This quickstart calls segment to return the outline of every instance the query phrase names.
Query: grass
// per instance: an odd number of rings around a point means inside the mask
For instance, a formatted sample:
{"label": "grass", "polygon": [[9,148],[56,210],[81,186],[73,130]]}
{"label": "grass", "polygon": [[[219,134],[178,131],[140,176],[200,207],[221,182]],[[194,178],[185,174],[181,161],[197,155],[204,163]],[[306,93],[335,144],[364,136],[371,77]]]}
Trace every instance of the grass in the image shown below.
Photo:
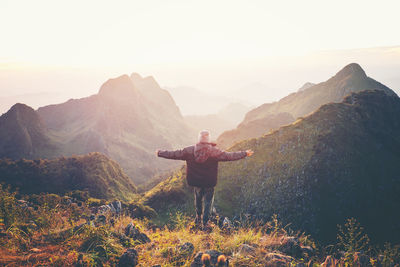
{"label": "grass", "polygon": [[[127,248],[135,248],[138,253],[139,266],[146,267],[155,265],[168,266],[190,266],[198,252],[209,250],[216,250],[226,255],[230,262],[230,266],[280,266],[284,264],[307,263],[310,259],[321,264],[327,255],[337,256],[344,250],[346,256],[345,261],[352,266],[359,250],[368,251],[367,257],[376,267],[378,261],[393,266],[400,263],[400,246],[387,244],[382,248],[373,248],[357,222],[350,218],[339,230],[338,244],[327,247],[321,247],[308,236],[300,232],[294,232],[280,222],[276,216],[266,223],[253,221],[245,217],[240,221],[234,222],[233,226],[222,229],[214,225],[210,231],[201,231],[194,228],[193,217],[182,211],[170,211],[169,219],[164,213],[162,225],[159,218],[132,218],[129,214],[129,206],[125,205],[124,215],[114,216],[107,215],[107,224],[92,222],[87,224],[85,219],[92,204],[98,202],[92,198],[78,204],[63,204],[63,198],[53,194],[30,197],[35,200],[31,207],[20,207],[14,194],[8,192],[7,188],[0,187],[0,206],[3,210],[0,217],[0,266],[82,266],[115,266]],[[147,243],[142,243],[124,235],[125,228],[131,221],[141,233],[147,234],[151,241]],[[295,239],[296,248],[310,247],[313,253],[295,252],[290,244]],[[182,249],[181,246],[188,242],[193,245],[193,250]]]}

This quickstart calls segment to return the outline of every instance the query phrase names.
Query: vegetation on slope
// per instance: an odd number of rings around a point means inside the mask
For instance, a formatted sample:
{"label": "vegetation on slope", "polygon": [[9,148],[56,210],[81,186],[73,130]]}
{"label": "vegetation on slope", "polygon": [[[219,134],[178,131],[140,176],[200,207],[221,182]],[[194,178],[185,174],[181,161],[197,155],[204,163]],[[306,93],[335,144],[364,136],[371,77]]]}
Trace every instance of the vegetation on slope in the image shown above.
{"label": "vegetation on slope", "polygon": [[89,192],[92,197],[107,199],[116,198],[126,200],[131,199],[135,197],[136,189],[131,180],[124,172],[117,163],[104,155],[99,153],[92,153],[85,155],[75,156],[67,158],[63,157],[49,160],[47,159],[29,160],[23,159],[14,161],[7,159],[0,160],[0,182],[10,185],[14,188],[19,188],[19,191],[24,194],[37,194],[43,192],[47,192],[61,194],[76,190],[84,190]]}
{"label": "vegetation on slope", "polygon": [[326,104],[309,116],[262,137],[245,141],[233,146],[231,150],[253,149],[255,153],[251,158],[233,163],[220,169],[220,178],[216,193],[216,203],[225,214],[234,215],[248,213],[259,218],[267,218],[276,213],[284,222],[291,223],[297,228],[302,229],[322,240],[332,240],[335,236],[335,226],[348,217],[355,217],[371,231],[371,238],[375,241],[400,241],[400,231],[394,222],[399,220],[400,198],[400,116],[400,99],[396,96],[390,96],[381,91],[365,91],[348,96],[342,103]]}
{"label": "vegetation on slope", "polygon": [[[264,223],[247,220],[239,221],[228,227],[219,227],[214,224],[210,232],[193,229],[192,218],[174,212],[164,226],[155,228],[151,220],[133,218],[127,214],[115,216],[107,215],[101,220],[88,221],[86,217],[91,208],[84,202],[68,204],[61,198],[54,195],[42,195],[36,198],[35,204],[28,202],[28,207],[22,206],[13,193],[0,187],[0,265],[15,266],[117,266],[120,262],[121,266],[201,266],[192,264],[200,251],[215,250],[226,255],[231,266],[290,266],[303,263],[312,266],[325,266],[330,262],[347,266],[395,266],[400,263],[400,247],[388,243],[381,247],[372,246],[359,224],[353,219],[349,219],[339,228],[337,241],[327,246],[321,246],[310,237],[300,232],[295,232],[277,220],[276,216]],[[141,241],[127,235],[127,225],[134,225],[139,232],[145,235],[149,239]],[[135,251],[130,263],[121,264],[125,251]]]}

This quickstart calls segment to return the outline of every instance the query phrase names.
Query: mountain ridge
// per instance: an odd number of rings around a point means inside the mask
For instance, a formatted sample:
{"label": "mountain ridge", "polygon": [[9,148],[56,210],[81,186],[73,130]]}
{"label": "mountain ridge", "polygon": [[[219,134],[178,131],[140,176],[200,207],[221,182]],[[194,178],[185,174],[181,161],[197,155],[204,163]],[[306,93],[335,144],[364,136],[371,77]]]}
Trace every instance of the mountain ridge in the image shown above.
{"label": "mountain ridge", "polygon": [[[285,112],[290,113],[294,119],[307,115],[319,108],[321,105],[332,102],[340,102],[349,94],[353,92],[358,92],[364,90],[372,90],[376,89],[385,91],[388,95],[396,95],[392,90],[381,83],[367,76],[365,72],[358,63],[352,63],[347,65],[343,68],[335,75],[326,81],[314,85],[304,90],[290,94],[276,102],[263,104],[247,113],[243,121],[238,125],[236,129],[231,130],[228,137],[225,132],[218,138],[217,142],[223,147],[228,147],[237,141],[247,139],[239,138],[244,136],[249,138],[254,136],[247,136],[242,133],[245,129],[246,125],[252,121],[264,118],[273,114],[277,114]],[[273,128],[270,125],[266,124],[258,130],[266,133]],[[288,123],[285,120],[280,126]],[[237,136],[234,135],[236,131]]]}

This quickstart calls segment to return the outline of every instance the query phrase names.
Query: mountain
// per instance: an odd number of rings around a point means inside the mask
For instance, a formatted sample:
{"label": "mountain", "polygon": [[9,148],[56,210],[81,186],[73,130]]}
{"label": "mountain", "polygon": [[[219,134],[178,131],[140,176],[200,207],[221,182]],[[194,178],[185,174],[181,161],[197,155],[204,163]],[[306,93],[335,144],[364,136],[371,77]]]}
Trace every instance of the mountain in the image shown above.
{"label": "mountain", "polygon": [[206,129],[210,130],[212,136],[216,138],[223,132],[234,127],[243,119],[245,114],[249,109],[248,107],[240,103],[230,103],[215,114],[203,115],[189,115],[184,117],[187,124],[197,131],[201,130]]}
{"label": "mountain", "polygon": [[275,114],[271,114],[262,118],[253,120],[244,125],[242,122],[236,129],[226,131],[221,134],[217,142],[219,146],[225,148],[232,144],[232,140],[236,141],[241,140],[258,137],[268,132],[269,130],[276,129],[283,125],[289,124],[295,121],[295,120],[291,114],[286,112]]}
{"label": "mountain", "polygon": [[354,93],[345,98],[343,102],[326,104],[307,117],[262,137],[241,142],[231,148],[233,150],[254,149],[253,157],[224,166],[220,171],[220,180],[216,195],[216,204],[227,214],[249,213],[260,218],[267,218],[276,213],[287,223],[292,222],[297,229],[303,229],[324,240],[334,240],[336,225],[342,223],[346,218],[353,217],[357,218],[374,239],[379,241],[400,240],[399,216],[400,202],[400,116],[400,100],[398,96],[376,90]]}
{"label": "mountain", "polygon": [[143,77],[135,73],[130,76],[125,75],[106,81],[101,87],[98,94],[79,99],[71,99],[64,103],[41,107],[36,111],[24,104],[16,104],[6,113],[0,117],[0,156],[15,159],[26,158],[30,159],[43,158],[50,158],[95,152],[100,152],[105,154],[118,162],[136,183],[140,183],[157,173],[179,166],[180,162],[167,162],[155,157],[153,152],[157,149],[173,149],[188,145],[195,142],[197,133],[188,126],[171,96],[168,92],[160,87],[153,77]]}
{"label": "mountain", "polygon": [[[245,214],[253,220],[267,220],[276,213],[283,224],[291,223],[291,228],[304,230],[322,242],[333,242],[336,237],[337,224],[343,224],[346,218],[354,217],[361,223],[374,242],[400,242],[400,230],[398,222],[400,218],[400,163],[400,97],[375,90],[353,93],[342,102],[326,104],[310,115],[261,137],[243,141],[228,149],[232,151],[250,149],[254,150],[254,156],[242,160],[220,164],[218,184],[216,188],[215,203],[216,209],[224,216],[236,217]],[[175,175],[159,184],[144,197],[144,203],[151,205],[161,211],[168,206],[166,198],[182,205],[188,202],[190,191],[179,180],[183,173],[179,170]],[[164,199],[163,204],[157,203],[156,199]]]}
{"label": "mountain", "polygon": [[250,107],[238,102],[233,102],[231,103],[230,103],[220,110],[217,114],[219,117],[236,125],[243,120],[245,115],[250,109]]}
{"label": "mountain", "polygon": [[298,89],[298,92],[304,91],[305,90],[315,85],[315,84],[310,82],[306,82],[303,86]]}
{"label": "mountain", "polygon": [[63,194],[75,190],[88,190],[91,196],[96,198],[109,199],[117,198],[119,199],[128,200],[135,196],[136,188],[129,178],[123,171],[117,163],[104,155],[99,153],[92,153],[87,155],[75,156],[68,158],[63,157],[50,160],[45,159],[31,160],[22,159],[14,161],[6,159],[0,160],[0,182],[10,185],[14,188],[19,188],[19,192],[25,194],[38,194],[43,192]]}
{"label": "mountain", "polygon": [[[264,104],[252,110],[247,113],[244,120],[233,130],[223,134],[219,137],[217,142],[223,147],[227,147],[238,141],[256,136],[260,136],[259,133],[248,135],[248,127],[249,123],[259,120],[265,119],[274,114],[289,113],[294,119],[309,114],[319,108],[321,105],[332,102],[340,102],[349,94],[353,92],[358,92],[364,90],[382,90],[390,95],[396,95],[393,91],[384,85],[367,76],[363,69],[357,63],[351,63],[338,72],[336,75],[324,82],[312,86],[289,95],[276,102]],[[265,120],[263,133],[266,133],[272,129],[276,129],[277,125],[271,125]],[[287,120],[282,120],[278,127],[287,124]]]}
{"label": "mountain", "polygon": [[205,129],[209,130],[211,134],[211,138],[214,140],[222,133],[228,129],[230,129],[235,126],[235,124],[220,117],[216,114],[210,114],[208,115],[195,115],[185,116],[185,120],[188,125],[189,125],[198,132]]}
{"label": "mountain", "polygon": [[23,104],[17,103],[11,107],[9,111],[0,117],[0,158],[8,157],[6,158],[16,159],[22,157],[27,158],[31,158],[43,156],[44,154],[51,155],[55,152],[56,147],[48,136],[48,132],[43,122],[35,110],[28,106]]}
{"label": "mountain", "polygon": [[204,92],[198,89],[192,87],[186,86],[180,86],[176,87],[171,87],[165,88],[170,92],[181,111],[185,116],[190,115],[202,115],[215,114],[223,107],[228,103],[232,102],[233,99],[230,97],[214,95],[212,93]]}
{"label": "mountain", "polygon": [[102,85],[98,94],[79,99],[72,99],[64,103],[42,107],[38,109],[38,113],[51,133],[61,145],[59,155],[85,154],[91,152],[101,152],[116,160],[136,183],[140,183],[158,172],[178,165],[178,163],[166,163],[154,157],[154,151],[159,148],[168,149],[190,144],[195,140],[196,134],[185,122],[178,108],[169,93],[165,90],[161,89],[153,77],[142,78],[139,74],[132,74],[131,76],[125,75],[109,80]]}
{"label": "mountain", "polygon": [[280,93],[275,87],[268,84],[265,84],[261,82],[252,82],[240,87],[239,89],[233,92],[233,96],[238,100],[245,101],[248,105],[257,106],[268,101],[271,101],[275,99],[279,99]]}

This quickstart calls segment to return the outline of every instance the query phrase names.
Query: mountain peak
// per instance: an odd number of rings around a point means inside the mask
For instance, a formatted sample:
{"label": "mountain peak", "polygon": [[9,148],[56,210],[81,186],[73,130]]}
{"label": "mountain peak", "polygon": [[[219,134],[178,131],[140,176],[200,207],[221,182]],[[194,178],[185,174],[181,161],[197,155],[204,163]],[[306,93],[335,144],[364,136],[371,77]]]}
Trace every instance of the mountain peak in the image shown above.
{"label": "mountain peak", "polygon": [[134,72],[134,74],[133,72],[130,76],[131,79],[134,83],[138,81],[140,81],[144,78],[139,74]]}
{"label": "mountain peak", "polygon": [[351,63],[347,65],[336,74],[335,77],[339,78],[343,78],[351,75],[365,77],[367,77],[366,73],[358,63]]}
{"label": "mountain peak", "polygon": [[122,97],[131,96],[136,96],[137,94],[137,90],[134,85],[131,79],[128,75],[124,74],[116,78],[113,78],[106,81],[101,87],[99,91],[99,95],[106,96],[124,96]]}
{"label": "mountain peak", "polygon": [[31,107],[25,104],[20,103],[16,103],[4,114],[4,118],[14,118],[11,120],[15,120],[22,121],[28,124],[34,124],[36,123],[41,124],[41,122],[39,117],[35,110]]}
{"label": "mountain peak", "polygon": [[27,105],[22,103],[17,103],[15,104],[10,108],[8,112],[34,112],[34,109]]}

